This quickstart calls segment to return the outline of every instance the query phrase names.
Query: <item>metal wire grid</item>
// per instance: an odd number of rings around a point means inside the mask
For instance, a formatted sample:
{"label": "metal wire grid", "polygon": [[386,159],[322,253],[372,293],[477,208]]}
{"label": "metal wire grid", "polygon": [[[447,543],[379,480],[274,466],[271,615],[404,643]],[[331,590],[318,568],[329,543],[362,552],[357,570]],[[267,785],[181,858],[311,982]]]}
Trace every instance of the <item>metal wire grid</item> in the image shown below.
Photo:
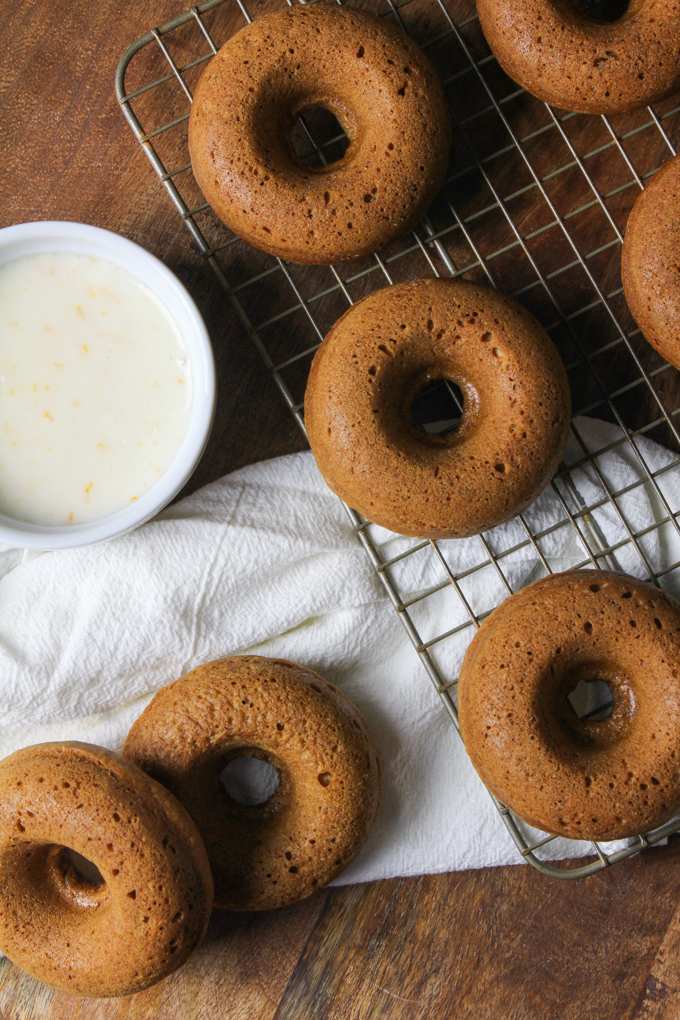
{"label": "metal wire grid", "polygon": [[[577,413],[594,412],[620,427],[620,433],[592,452],[574,422],[577,455],[550,483],[557,515],[537,528],[529,510],[517,519],[519,530],[510,543],[498,548],[493,532],[479,536],[479,562],[457,572],[438,541],[409,541],[397,554],[386,555],[377,528],[348,507],[349,518],[454,725],[458,726],[455,696],[457,678],[442,671],[436,649],[460,632],[472,634],[499,601],[513,593],[508,566],[517,554],[531,553],[539,576],[553,572],[543,543],[565,526],[572,530],[583,556],[577,567],[621,569],[620,557],[634,555],[636,574],[673,589],[680,563],[654,564],[646,539],[668,526],[680,536],[680,524],[663,491],[663,475],[680,464],[680,456],[652,470],[638,440],[650,433],[680,452],[677,418],[680,405],[668,408],[663,393],[670,368],[647,347],[624,310],[617,259],[627,205],[664,159],[675,154],[680,130],[680,106],[646,111],[623,119],[565,114],[539,103],[501,75],[492,55],[483,47],[473,0],[382,0],[376,12],[411,30],[410,15],[416,11],[416,39],[432,58],[437,51],[446,58],[441,80],[448,90],[463,84],[472,106],[466,111],[458,93],[450,112],[459,146],[442,196],[410,237],[355,265],[312,270],[311,286],[298,267],[249,249],[250,261],[235,253],[245,245],[214,217],[192,178],[185,133],[192,93],[188,81],[218,50],[208,17],[219,8],[229,11],[227,35],[251,19],[245,0],[208,0],[137,39],[125,52],[116,71],[116,90],[123,112],[200,252],[210,264],[238,316],[303,432],[302,398],[308,365],[328,326],[361,293],[406,277],[467,275],[495,286],[504,284],[503,258],[511,258],[513,282],[529,267],[529,278],[522,287],[504,286],[536,312],[560,347],[568,372],[589,375],[588,398]],[[593,841],[594,860],[584,865],[555,866],[541,859],[540,850],[557,837],[534,838],[508,809],[492,797],[522,857],[544,873],[561,878],[585,877],[680,830],[679,818],[611,853]],[[444,590],[453,594],[464,617],[443,633],[423,634],[423,609]],[[440,579],[422,590],[401,592],[398,568],[426,550],[440,570]],[[663,517],[637,533],[626,519],[625,497],[641,487],[654,495]],[[614,492],[599,462],[601,455],[624,449],[639,467],[640,477]],[[167,98],[146,111],[154,126],[144,129],[138,105],[169,85],[179,86],[182,107],[169,116]],[[337,157],[338,135],[318,142],[303,118],[299,128],[309,143],[308,157],[324,164]],[[482,571],[493,571],[501,594],[493,605],[476,606],[474,581]],[[138,86],[125,93],[126,75],[135,56],[155,45],[157,49]],[[618,403],[632,400],[648,409],[643,422],[627,429]],[[458,201],[458,188],[472,174],[482,182],[481,201]],[[579,244],[579,221],[597,229],[603,243],[583,254]],[[610,507],[619,537],[605,537],[596,512]],[[578,472],[587,470],[598,494],[585,498],[577,485]],[[512,112],[516,100],[531,104],[530,131]],[[476,234],[475,226],[491,214],[492,247]],[[544,268],[546,238],[552,264],[557,247],[568,256],[559,268]],[[162,141],[179,131],[181,137],[163,155]],[[153,65],[159,51],[169,69],[158,73]],[[625,354],[624,380],[610,372],[611,363],[621,373],[621,351]],[[254,324],[252,319],[269,303],[272,314]],[[562,208],[567,193],[578,200],[575,207]],[[567,183],[562,196],[551,187],[562,179]],[[529,216],[514,207],[529,200]],[[489,115],[494,120],[491,132],[482,123]],[[600,135],[588,147],[594,124]],[[495,173],[500,161],[507,170],[504,177]],[[652,153],[651,166],[636,168]],[[576,294],[575,308],[564,294]],[[553,151],[557,138],[563,158]],[[518,185],[507,191],[506,178]],[[290,349],[291,335],[301,339]]]}

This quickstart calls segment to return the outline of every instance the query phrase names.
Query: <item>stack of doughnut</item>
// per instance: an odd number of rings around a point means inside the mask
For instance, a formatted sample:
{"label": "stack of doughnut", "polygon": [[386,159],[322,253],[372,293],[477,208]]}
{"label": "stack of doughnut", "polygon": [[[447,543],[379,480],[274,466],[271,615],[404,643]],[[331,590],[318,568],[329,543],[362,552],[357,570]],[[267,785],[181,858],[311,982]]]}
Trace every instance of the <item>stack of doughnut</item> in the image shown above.
{"label": "stack of doughnut", "polygon": [[[0,950],[24,970],[53,987],[90,996],[123,996],[142,990],[180,967],[205,934],[212,905],[238,910],[264,910],[293,903],[326,885],[356,857],[375,819],[381,794],[381,767],[362,716],[336,688],[311,671],[288,661],[246,656],[223,659],[203,666],[160,691],[130,731],[122,755],[84,743],[41,744],[26,748],[0,762]],[[263,804],[245,805],[228,793],[220,778],[233,759],[255,757],[272,765],[279,787]]]}

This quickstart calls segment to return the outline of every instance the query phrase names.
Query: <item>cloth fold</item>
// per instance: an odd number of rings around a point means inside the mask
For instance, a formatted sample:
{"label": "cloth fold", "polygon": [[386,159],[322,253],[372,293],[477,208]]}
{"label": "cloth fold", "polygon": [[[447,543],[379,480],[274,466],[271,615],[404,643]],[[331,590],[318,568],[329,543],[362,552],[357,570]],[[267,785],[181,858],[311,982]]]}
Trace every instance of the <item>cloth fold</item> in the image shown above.
{"label": "cloth fold", "polygon": [[[252,465],[203,488],[131,534],[102,545],[42,554],[0,546],[0,757],[32,742],[77,738],[119,749],[131,724],[159,688],[205,661],[240,652],[279,656],[305,663],[342,689],[365,714],[384,767],[384,795],[378,821],[358,859],[341,876],[340,883],[517,862],[519,857],[491,800],[479,780],[338,500],[326,487],[309,452]],[[644,577],[680,560],[678,534],[639,458],[656,474],[656,485],[674,512],[680,508],[679,458],[654,443],[637,438],[636,451],[615,425],[578,418],[564,460],[573,470],[557,479],[522,516],[480,538],[439,542],[440,552],[476,615],[487,613],[508,595],[496,562],[514,591],[546,573],[541,556],[553,571],[591,565],[587,554],[610,550],[604,564]],[[430,647],[433,657],[446,676],[454,680],[475,629],[453,585],[448,585],[411,606],[410,614],[424,642],[454,632]],[[404,598],[420,595],[447,579],[445,566],[429,544],[388,568]],[[369,525],[370,534],[384,559],[391,559],[421,543]],[[546,857],[589,852],[591,846],[560,841],[547,845]],[[672,570],[663,580],[670,593],[678,595],[680,580]],[[641,557],[630,540],[628,529],[640,536]],[[568,514],[575,515],[584,540],[577,536]],[[584,458],[584,446],[593,454],[596,470]],[[615,507],[608,499],[606,488],[618,494]]]}

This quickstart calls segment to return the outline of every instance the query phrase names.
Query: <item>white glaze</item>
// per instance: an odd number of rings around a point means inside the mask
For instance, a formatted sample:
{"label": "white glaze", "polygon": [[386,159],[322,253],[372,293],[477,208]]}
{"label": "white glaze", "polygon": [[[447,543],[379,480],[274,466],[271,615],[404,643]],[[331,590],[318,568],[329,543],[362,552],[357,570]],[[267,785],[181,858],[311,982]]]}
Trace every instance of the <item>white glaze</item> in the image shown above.
{"label": "white glaze", "polygon": [[144,286],[125,270],[105,260],[67,252],[52,252],[15,259],[0,266],[0,512],[22,521],[55,525],[76,524],[99,519],[129,505],[150,489],[172,462],[184,438],[191,410],[192,384],[189,359],[181,337],[164,309]]}

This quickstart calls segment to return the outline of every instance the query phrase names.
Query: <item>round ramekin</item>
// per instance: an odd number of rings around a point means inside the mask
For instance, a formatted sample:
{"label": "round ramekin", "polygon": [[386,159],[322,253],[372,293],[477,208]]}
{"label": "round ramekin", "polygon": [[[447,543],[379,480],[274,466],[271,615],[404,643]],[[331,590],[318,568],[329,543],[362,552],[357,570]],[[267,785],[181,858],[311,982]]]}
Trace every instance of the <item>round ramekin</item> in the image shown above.
{"label": "round ramekin", "polygon": [[154,485],[133,504],[105,517],[86,523],[68,526],[45,526],[22,522],[0,513],[0,543],[26,548],[46,550],[67,549],[107,540],[130,531],[152,518],[174,498],[188,480],[200,460],[210,434],[214,413],[216,393],[215,372],[211,342],[202,317],[191,296],[175,275],[157,258],[135,243],[107,230],[74,222],[47,221],[20,224],[0,229],[0,265],[19,257],[46,252],[73,252],[103,259],[122,267],[139,280],[155,295],[177,327],[186,346],[192,372],[192,405],[186,435],[173,461]]}

